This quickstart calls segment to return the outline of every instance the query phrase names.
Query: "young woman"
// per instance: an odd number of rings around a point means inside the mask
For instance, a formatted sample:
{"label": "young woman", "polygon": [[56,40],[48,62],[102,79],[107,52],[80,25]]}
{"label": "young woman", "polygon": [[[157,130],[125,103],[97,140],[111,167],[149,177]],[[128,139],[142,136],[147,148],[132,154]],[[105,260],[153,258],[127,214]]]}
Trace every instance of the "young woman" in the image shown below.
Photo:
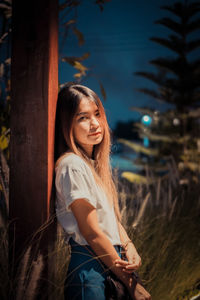
{"label": "young woman", "polygon": [[[105,300],[105,282],[107,274],[106,269],[110,269],[126,286],[132,298],[140,300],[150,300],[150,296],[138,282],[135,288],[131,273],[140,267],[141,259],[123,227],[120,222],[120,214],[116,189],[112,179],[111,169],[109,161],[110,147],[110,133],[103,106],[97,95],[87,87],[78,84],[72,83],[67,85],[59,92],[56,117],[56,168],[56,177],[55,181],[56,189],[56,210],[57,218],[64,230],[67,240],[71,246],[71,259],[69,264],[65,286],[65,299],[71,300],[75,299],[84,300]],[[122,260],[120,251],[124,248],[127,260]]]}

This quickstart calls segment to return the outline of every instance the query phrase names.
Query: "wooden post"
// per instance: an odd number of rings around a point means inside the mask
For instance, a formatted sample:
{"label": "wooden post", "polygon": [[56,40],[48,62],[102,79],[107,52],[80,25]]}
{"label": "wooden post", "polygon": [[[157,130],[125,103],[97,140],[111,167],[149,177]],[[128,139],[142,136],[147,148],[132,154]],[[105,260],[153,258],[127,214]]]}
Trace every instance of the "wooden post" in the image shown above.
{"label": "wooden post", "polygon": [[[10,157],[10,201],[9,205],[10,215],[10,271],[14,270],[12,275],[16,273],[17,266],[27,246],[32,245],[33,254],[45,252],[48,243],[48,239],[39,243],[40,233],[37,231],[48,221],[50,214],[50,202],[52,190],[52,184],[54,164],[54,131],[56,104],[58,88],[58,0],[13,0],[12,56],[11,79],[12,100],[11,107],[11,134]],[[45,236],[48,236],[45,231]]]}

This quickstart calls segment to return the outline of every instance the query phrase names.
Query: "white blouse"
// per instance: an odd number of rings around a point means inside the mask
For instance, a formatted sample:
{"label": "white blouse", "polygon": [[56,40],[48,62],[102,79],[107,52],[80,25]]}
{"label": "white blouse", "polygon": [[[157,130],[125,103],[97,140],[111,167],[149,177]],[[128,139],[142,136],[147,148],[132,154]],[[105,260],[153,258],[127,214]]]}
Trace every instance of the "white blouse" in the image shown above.
{"label": "white blouse", "polygon": [[104,190],[97,184],[90,168],[82,158],[75,154],[72,153],[62,159],[61,159],[55,170],[56,174],[55,184],[56,186],[56,214],[59,222],[65,231],[67,240],[71,237],[78,243],[82,245],[88,244],[80,232],[78,226],[77,222],[69,206],[73,202],[77,199],[83,198],[89,202],[96,210],[99,225],[101,229],[109,239],[113,245],[117,245],[121,244],[118,229],[117,221],[113,207],[111,208]]}

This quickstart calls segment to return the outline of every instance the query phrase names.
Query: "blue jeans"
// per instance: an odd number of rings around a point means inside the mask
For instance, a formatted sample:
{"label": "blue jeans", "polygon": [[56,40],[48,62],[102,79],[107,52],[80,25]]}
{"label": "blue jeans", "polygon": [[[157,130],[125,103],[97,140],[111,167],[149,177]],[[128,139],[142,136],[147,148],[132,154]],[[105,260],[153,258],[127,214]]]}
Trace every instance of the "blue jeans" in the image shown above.
{"label": "blue jeans", "polygon": [[[71,251],[71,258],[68,269],[67,276],[65,283],[65,300],[105,300],[105,281],[107,274],[106,270],[95,256],[96,256],[90,246],[84,246],[77,244],[74,240],[70,239]],[[121,257],[120,251],[121,247],[119,246],[114,246],[120,257]]]}

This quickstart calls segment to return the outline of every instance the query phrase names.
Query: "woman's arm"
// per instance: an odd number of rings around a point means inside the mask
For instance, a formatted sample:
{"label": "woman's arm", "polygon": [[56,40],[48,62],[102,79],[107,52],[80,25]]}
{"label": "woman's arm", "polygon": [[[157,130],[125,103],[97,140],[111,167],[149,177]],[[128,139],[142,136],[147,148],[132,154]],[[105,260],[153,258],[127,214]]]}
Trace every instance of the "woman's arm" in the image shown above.
{"label": "woman's arm", "polygon": [[[133,281],[131,275],[125,272],[120,268],[115,265],[115,261],[120,259],[120,258],[110,241],[102,231],[99,226],[96,211],[96,209],[84,199],[78,199],[73,202],[70,206],[73,213],[76,219],[81,233],[88,243],[92,248],[96,254],[108,268],[110,268],[124,283],[128,289],[134,300],[135,295],[135,291],[133,289]],[[141,289],[141,285],[139,288],[141,292],[142,297],[136,299],[141,299],[148,300],[150,299],[150,295]]]}
{"label": "woman's arm", "polygon": [[129,264],[127,265],[125,264],[123,260],[116,261],[117,266],[122,267],[123,267],[123,271],[132,273],[131,272],[134,270],[137,270],[141,265],[141,258],[138,253],[134,245],[128,235],[126,231],[120,222],[118,222],[119,233],[122,244],[123,247]]}

